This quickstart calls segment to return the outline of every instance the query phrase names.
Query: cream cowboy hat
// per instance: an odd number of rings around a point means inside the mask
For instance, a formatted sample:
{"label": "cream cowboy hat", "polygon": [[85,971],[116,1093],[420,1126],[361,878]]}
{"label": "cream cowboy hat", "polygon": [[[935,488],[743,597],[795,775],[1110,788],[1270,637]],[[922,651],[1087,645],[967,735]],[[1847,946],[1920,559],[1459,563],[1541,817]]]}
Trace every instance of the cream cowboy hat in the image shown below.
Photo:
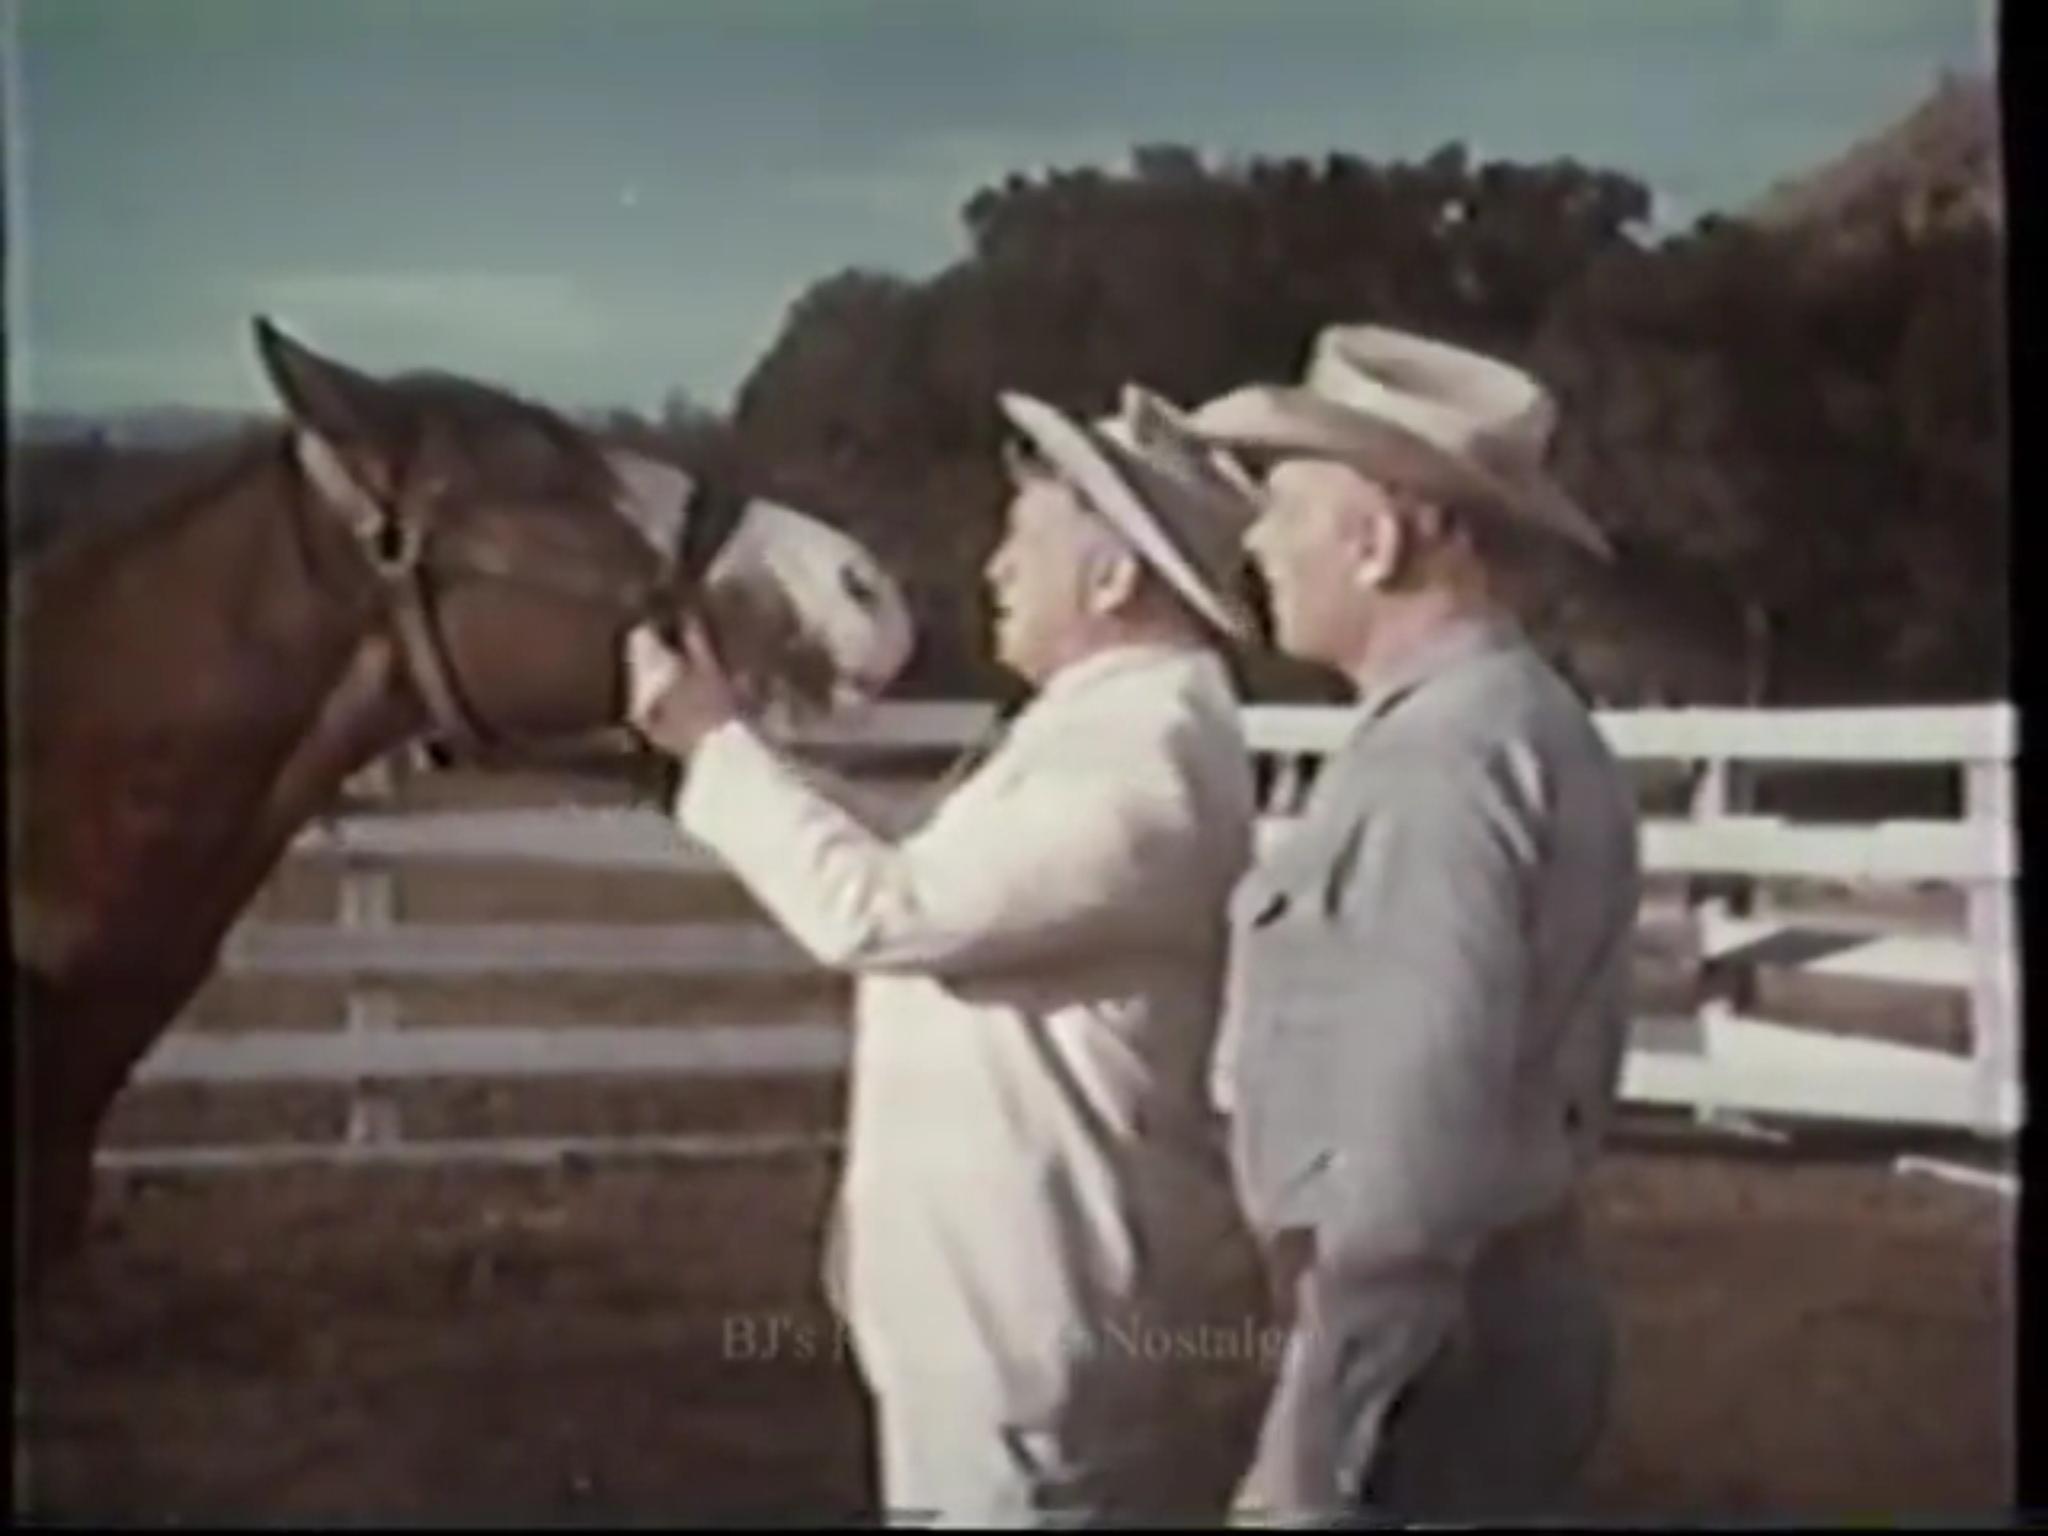
{"label": "cream cowboy hat", "polygon": [[1253,641],[1259,632],[1242,592],[1241,539],[1258,513],[1255,485],[1227,455],[1200,442],[1187,429],[1187,418],[1158,395],[1132,384],[1124,386],[1118,414],[1084,425],[1043,401],[1014,391],[999,394],[999,405],[1010,422],[1052,470],[1076,489],[1207,622],[1235,640]]}
{"label": "cream cowboy hat", "polygon": [[1548,390],[1526,372],[1492,357],[1373,324],[1326,327],[1317,338],[1303,385],[1250,385],[1214,399],[1183,420],[1202,439],[1240,451],[1329,458],[1353,464],[1367,473],[1504,512],[1608,559],[1612,550],[1603,532],[1543,468],[1558,409]]}

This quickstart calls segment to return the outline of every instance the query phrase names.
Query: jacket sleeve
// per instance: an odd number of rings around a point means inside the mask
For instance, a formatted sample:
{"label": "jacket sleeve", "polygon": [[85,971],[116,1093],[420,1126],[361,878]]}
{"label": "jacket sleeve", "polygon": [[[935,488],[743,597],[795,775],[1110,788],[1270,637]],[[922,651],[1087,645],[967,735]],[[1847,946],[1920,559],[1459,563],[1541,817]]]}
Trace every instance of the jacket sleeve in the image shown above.
{"label": "jacket sleeve", "polygon": [[1389,766],[1340,833],[1321,890],[1289,919],[1304,926],[1293,942],[1323,960],[1279,991],[1281,1074],[1292,1078],[1323,1132],[1284,1194],[1279,1224],[1316,1227],[1321,1244],[1366,1269],[1459,1251],[1484,1228],[1517,1105],[1517,1072],[1533,926],[1527,904],[1542,854],[1541,782],[1532,764],[1508,752],[1449,761],[1421,759]]}
{"label": "jacket sleeve", "polygon": [[1170,776],[1152,765],[1079,752],[1039,765],[1001,796],[949,801],[923,828],[902,842],[890,842],[811,787],[747,727],[733,722],[706,736],[693,757],[675,809],[682,830],[714,849],[794,939],[823,965],[849,970],[960,972],[1001,968],[1054,951],[1073,953],[1149,926],[1170,926],[1176,856],[1195,831]]}

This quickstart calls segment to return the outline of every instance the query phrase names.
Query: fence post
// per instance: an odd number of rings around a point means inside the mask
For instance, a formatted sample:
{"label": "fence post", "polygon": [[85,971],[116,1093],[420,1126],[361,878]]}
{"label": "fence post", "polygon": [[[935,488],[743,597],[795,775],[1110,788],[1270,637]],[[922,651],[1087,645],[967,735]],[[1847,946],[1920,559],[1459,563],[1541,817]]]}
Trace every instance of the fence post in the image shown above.
{"label": "fence post", "polygon": [[1691,797],[1691,815],[1693,820],[1707,820],[1728,815],[1730,795],[1730,764],[1726,758],[1716,757],[1703,761]]}
{"label": "fence post", "polygon": [[1311,779],[1311,770],[1316,760],[1311,754],[1295,752],[1281,752],[1271,758],[1272,773],[1268,783],[1262,812],[1267,815],[1285,817],[1297,815],[1306,799]]}
{"label": "fence post", "polygon": [[[398,1023],[397,997],[387,988],[352,981],[347,995],[344,1027],[362,1067],[353,1085],[345,1135],[349,1147],[387,1146],[401,1140],[399,1108],[388,1087],[377,1082],[368,1069],[378,1036],[394,1031]],[[396,914],[396,877],[386,861],[350,856],[345,862],[339,892],[338,927],[353,930],[386,930],[393,926]],[[365,766],[352,787],[367,801],[388,803],[396,793],[394,766],[388,757]]]}
{"label": "fence post", "polygon": [[[1994,1133],[1999,1131],[2003,1101],[2019,1084],[2018,1024],[2019,978],[2013,928],[2013,883],[2008,880],[1978,880],[1967,888],[1967,924],[1971,955],[1970,1027],[1972,1057],[1975,1069],[1977,1115],[1981,1129]],[[2008,761],[1978,761],[1965,766],[1965,814],[1970,824],[2004,836],[2012,824],[2012,764]]]}
{"label": "fence post", "polygon": [[1291,754],[1281,754],[1272,760],[1271,778],[1268,782],[1264,810],[1267,814],[1278,815],[1288,814],[1299,795],[1300,771],[1298,760]]}
{"label": "fence post", "polygon": [[[1720,875],[1687,877],[1685,899],[1703,957],[1695,984],[1694,1016],[1699,1027],[1702,1050],[1710,1061],[1713,1055],[1717,1021],[1754,1008],[1755,969],[1746,963],[1722,961],[1706,956],[1707,930],[1715,918],[1748,915],[1753,903],[1753,884],[1745,878]],[[1690,817],[1697,823],[1728,817],[1748,805],[1749,780],[1728,757],[1716,756],[1703,760],[1691,800]],[[1692,1111],[1695,1124],[1738,1130],[1748,1129],[1748,1122],[1707,1093]]]}

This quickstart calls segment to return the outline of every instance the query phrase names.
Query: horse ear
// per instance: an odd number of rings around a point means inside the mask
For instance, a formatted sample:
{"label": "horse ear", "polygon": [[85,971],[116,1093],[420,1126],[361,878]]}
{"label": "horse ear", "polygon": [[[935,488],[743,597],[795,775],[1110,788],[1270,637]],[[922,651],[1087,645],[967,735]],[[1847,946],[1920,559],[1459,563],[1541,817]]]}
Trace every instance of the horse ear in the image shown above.
{"label": "horse ear", "polygon": [[677,466],[622,448],[603,450],[605,458],[621,489],[615,506],[664,562],[672,566],[680,557],[697,485],[692,475]]}
{"label": "horse ear", "polygon": [[320,440],[351,478],[374,498],[387,499],[394,493],[396,454],[387,387],[377,380],[317,354],[286,334],[264,316],[254,320],[256,347],[272,386],[300,431]]}

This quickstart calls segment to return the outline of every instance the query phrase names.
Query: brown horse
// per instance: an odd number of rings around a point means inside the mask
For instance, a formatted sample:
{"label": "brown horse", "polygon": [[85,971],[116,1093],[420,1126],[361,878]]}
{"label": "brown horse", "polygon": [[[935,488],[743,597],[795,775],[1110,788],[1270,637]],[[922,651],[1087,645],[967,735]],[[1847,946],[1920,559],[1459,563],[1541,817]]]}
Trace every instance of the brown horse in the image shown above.
{"label": "brown horse", "polygon": [[811,682],[878,691],[907,659],[910,633],[899,589],[852,540],[786,509],[709,495],[676,467],[603,446],[552,412],[472,382],[430,373],[377,381],[319,357],[259,319],[257,350],[288,415],[282,429],[195,457],[179,493],[61,540],[10,576],[9,776],[11,935],[16,974],[18,1248],[31,1282],[78,1245],[90,1205],[92,1154],[104,1114],[136,1063],[209,973],[222,937],[300,829],[359,766],[422,734],[471,745],[583,735],[621,718],[620,642],[628,625],[698,601],[738,668],[766,684],[798,658]]}

